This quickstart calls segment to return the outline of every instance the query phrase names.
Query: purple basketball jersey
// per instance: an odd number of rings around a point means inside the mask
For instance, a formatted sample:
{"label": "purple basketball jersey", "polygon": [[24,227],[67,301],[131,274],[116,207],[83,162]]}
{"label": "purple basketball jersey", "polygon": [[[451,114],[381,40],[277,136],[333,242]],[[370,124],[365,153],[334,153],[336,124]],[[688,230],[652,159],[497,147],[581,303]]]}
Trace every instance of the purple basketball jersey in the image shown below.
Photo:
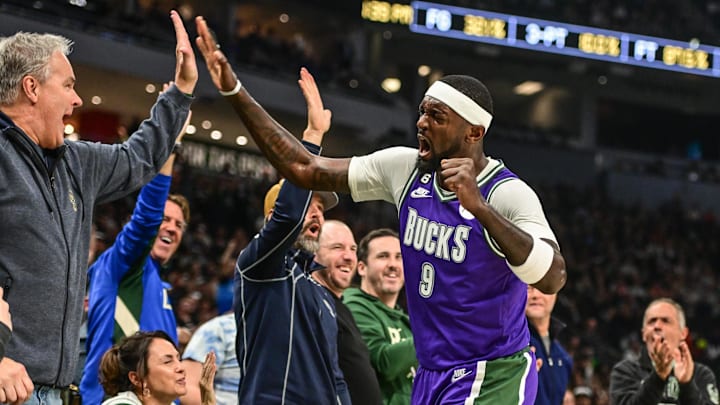
{"label": "purple basketball jersey", "polygon": [[[496,246],[477,219],[460,205],[455,195],[440,188],[436,183],[435,174],[421,174],[416,169],[407,184],[399,205],[400,235],[410,319],[419,362],[422,367],[435,370],[447,369],[457,365],[479,360],[490,360],[510,355],[528,346],[530,340],[525,314],[527,287],[510,269]],[[482,195],[487,199],[497,184],[518,177],[502,164],[477,183]]]}

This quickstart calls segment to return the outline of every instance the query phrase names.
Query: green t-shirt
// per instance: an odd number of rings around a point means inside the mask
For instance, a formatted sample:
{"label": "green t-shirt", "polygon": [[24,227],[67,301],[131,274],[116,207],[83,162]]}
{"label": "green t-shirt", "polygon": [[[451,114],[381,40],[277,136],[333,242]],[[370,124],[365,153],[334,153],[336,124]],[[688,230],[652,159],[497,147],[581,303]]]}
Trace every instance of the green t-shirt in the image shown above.
{"label": "green t-shirt", "polygon": [[350,310],[370,352],[372,366],[376,370],[384,400],[385,405],[409,404],[414,376],[418,364],[415,351],[414,342],[408,315],[400,308],[390,308],[378,299],[357,288],[349,288],[343,292],[343,301]]}

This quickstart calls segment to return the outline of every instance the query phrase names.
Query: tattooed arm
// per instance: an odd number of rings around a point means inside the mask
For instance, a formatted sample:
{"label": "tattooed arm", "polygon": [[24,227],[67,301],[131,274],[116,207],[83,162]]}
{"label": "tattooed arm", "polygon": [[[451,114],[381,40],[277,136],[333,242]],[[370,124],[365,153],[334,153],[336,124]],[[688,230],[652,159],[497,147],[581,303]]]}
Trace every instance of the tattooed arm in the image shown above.
{"label": "tattooed arm", "polygon": [[[344,192],[349,194],[348,178],[349,158],[339,159],[311,155],[296,138],[270,116],[252,97],[243,86],[237,93],[226,96],[262,152],[279,172],[293,183],[307,189]],[[218,46],[203,17],[196,17],[198,36],[196,43],[204,58],[214,84],[220,91],[234,93],[238,80],[227,59]],[[313,95],[319,99],[319,94],[313,80],[310,88],[314,88]],[[309,91],[301,85],[304,92]],[[300,81],[307,80],[304,76]]]}

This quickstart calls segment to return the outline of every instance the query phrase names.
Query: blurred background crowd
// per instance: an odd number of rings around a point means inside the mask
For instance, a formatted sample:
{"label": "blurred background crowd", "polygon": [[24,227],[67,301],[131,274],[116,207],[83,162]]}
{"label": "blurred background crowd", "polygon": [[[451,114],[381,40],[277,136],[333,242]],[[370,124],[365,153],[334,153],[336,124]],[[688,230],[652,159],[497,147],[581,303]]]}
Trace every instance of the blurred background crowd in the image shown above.
{"label": "blurred background crowd", "polygon": [[[575,360],[573,387],[591,387],[594,404],[608,404],[609,369],[620,359],[638,356],[643,345],[640,334],[643,309],[655,297],[672,297],[685,306],[694,358],[720,373],[720,165],[718,79],[567,59],[441,41],[403,32],[403,27],[368,25],[360,18],[362,4],[358,1],[252,1],[72,0],[1,0],[0,15],[54,25],[75,32],[138,49],[166,49],[174,40],[167,16],[171,8],[178,9],[188,23],[197,13],[205,15],[236,66],[263,80],[270,78],[292,87],[300,66],[308,66],[328,95],[327,107],[362,98],[379,107],[408,113],[397,126],[367,139],[362,122],[379,119],[371,116],[339,117],[329,136],[328,154],[347,156],[392,144],[414,145],[414,108],[427,81],[387,55],[396,49],[387,42],[394,40],[414,51],[418,59],[404,62],[415,67],[425,46],[458,54],[458,65],[431,65],[433,69],[474,74],[487,83],[496,100],[497,121],[485,144],[490,156],[501,158],[537,190],[567,262],[568,283],[560,293],[554,314],[569,325],[560,338]],[[209,319],[230,309],[235,258],[262,224],[262,197],[278,177],[273,169],[248,169],[239,173],[232,165],[202,165],[186,152],[176,165],[172,191],[188,197],[193,215],[179,251],[163,274],[173,287],[171,296],[179,325],[192,331]],[[720,2],[715,0],[671,1],[508,1],[446,0],[442,3],[681,40],[720,45]],[[344,195],[340,204],[326,215],[349,223],[358,240],[370,230],[380,227],[397,227],[397,214],[391,205],[377,202],[354,204]],[[97,209],[97,254],[110,245],[133,209],[135,195]],[[227,113],[224,134],[229,143],[214,142],[198,134],[185,139],[200,146],[256,156],[247,140],[240,142],[241,124]],[[508,95],[508,84],[523,78],[546,82],[546,94],[522,101]],[[302,127],[304,107],[299,98],[275,105],[281,121],[298,134]],[[110,108],[125,129],[109,131],[122,140],[122,133],[131,133],[138,118],[133,111]],[[392,94],[378,84],[393,68],[404,81],[402,91]],[[81,125],[75,135],[82,139],[94,139]],[[133,68],[117,65],[114,71],[137,75]],[[461,64],[474,59],[497,67]],[[537,115],[560,117],[549,123],[536,119]],[[198,103],[213,104],[200,90]],[[304,9],[299,17],[287,10]]]}

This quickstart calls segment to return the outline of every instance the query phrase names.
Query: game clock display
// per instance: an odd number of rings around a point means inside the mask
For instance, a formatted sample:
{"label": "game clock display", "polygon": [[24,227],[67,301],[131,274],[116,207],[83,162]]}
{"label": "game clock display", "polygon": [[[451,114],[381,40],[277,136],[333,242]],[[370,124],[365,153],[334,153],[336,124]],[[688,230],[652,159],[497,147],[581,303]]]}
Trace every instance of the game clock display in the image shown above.
{"label": "game clock display", "polygon": [[459,7],[417,1],[410,3],[414,13],[409,27],[413,32],[558,54],[606,61],[713,77],[720,77],[720,48],[699,44],[699,42],[685,42],[582,26]]}

